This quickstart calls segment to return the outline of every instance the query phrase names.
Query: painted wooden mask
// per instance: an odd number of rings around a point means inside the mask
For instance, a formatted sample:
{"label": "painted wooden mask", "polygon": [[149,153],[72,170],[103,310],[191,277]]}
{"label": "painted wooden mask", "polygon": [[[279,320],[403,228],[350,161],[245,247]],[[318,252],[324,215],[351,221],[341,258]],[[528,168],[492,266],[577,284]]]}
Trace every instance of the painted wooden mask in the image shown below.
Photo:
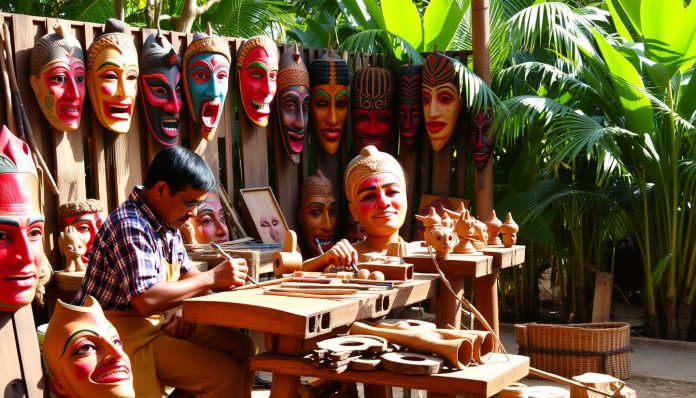
{"label": "painted wooden mask", "polygon": [[469,129],[469,144],[472,157],[475,167],[480,171],[484,169],[492,153],[492,148],[494,141],[493,137],[489,135],[489,130],[491,119],[490,115],[485,112],[480,112],[470,120]]}
{"label": "painted wooden mask", "polygon": [[105,317],[99,303],[90,295],[83,306],[70,305],[58,300],[46,331],[44,343],[44,356],[51,373],[50,385],[54,393],[61,397],[80,398],[96,397],[125,398],[135,397],[130,361],[124,350],[117,330]]}
{"label": "painted wooden mask", "polygon": [[422,66],[409,64],[401,66],[401,73],[399,81],[399,122],[401,137],[406,146],[411,146],[422,133],[424,126],[422,96]]}
{"label": "painted wooden mask", "polygon": [[257,125],[263,127],[267,126],[271,108],[271,104],[276,93],[277,87],[278,63],[278,52],[276,42],[265,36],[255,36],[244,42],[238,51],[237,68],[241,102],[244,110],[249,119]]}
{"label": "painted wooden mask", "polygon": [[310,75],[311,116],[313,123],[313,131],[321,146],[327,153],[334,154],[337,150],[344,132],[350,103],[348,89],[349,83],[348,64],[333,51],[329,50],[321,59],[314,60],[310,65],[309,75]]}
{"label": "painted wooden mask", "polygon": [[314,175],[310,176],[304,181],[300,193],[300,208],[298,212],[298,216],[305,245],[309,250],[312,257],[317,256],[331,249],[334,243],[334,231],[336,224],[336,220],[337,204],[332,181],[324,176],[321,170],[317,169]]}
{"label": "painted wooden mask", "polygon": [[365,67],[356,71],[353,78],[352,93],[352,122],[354,139],[358,150],[368,145],[372,145],[381,151],[386,145],[392,132],[393,112],[393,79],[392,74],[388,69],[376,67]]}
{"label": "painted wooden mask", "polygon": [[44,256],[43,238],[45,221],[39,202],[38,178],[28,145],[17,137],[4,126],[0,132],[0,311],[14,312],[21,307],[31,303],[34,298],[40,273],[41,264]]}
{"label": "painted wooden mask", "polygon": [[180,110],[182,105],[181,90],[181,59],[166,37],[161,34],[150,33],[143,46],[140,57],[140,95],[148,128],[156,141],[165,146],[171,146],[177,144],[180,127]]}
{"label": "painted wooden mask", "polygon": [[441,53],[435,52],[426,57],[422,75],[422,97],[424,118],[428,135],[433,151],[437,152],[445,146],[454,130],[463,104],[462,92],[463,88],[463,65],[458,61],[446,56]]}
{"label": "painted wooden mask", "polygon": [[104,32],[96,38],[87,51],[87,86],[93,110],[102,126],[117,133],[124,133],[128,132],[137,94],[139,69],[137,52],[132,38],[127,32],[129,27],[122,21],[111,18],[106,22]]}
{"label": "painted wooden mask", "polygon": [[203,33],[195,34],[192,41],[185,50],[182,63],[182,68],[184,72],[184,93],[189,111],[196,131],[200,133],[204,139],[209,140],[215,136],[216,129],[221,117],[228,88],[231,57],[228,44],[225,40],[209,32],[208,34]]}
{"label": "painted wooden mask", "polygon": [[40,38],[35,44],[31,52],[30,65],[31,74],[30,83],[40,108],[46,118],[53,128],[62,131],[74,131],[79,127],[83,103],[85,98],[86,84],[85,80],[86,74],[84,55],[80,42],[73,36],[65,33],[60,25],[54,27],[56,33],[48,34]]}
{"label": "painted wooden mask", "polygon": [[309,75],[300,55],[297,45],[291,50],[284,51],[280,61],[277,83],[278,93],[276,100],[281,129],[281,138],[286,152],[294,164],[299,164],[301,155],[304,145],[304,139],[309,116],[310,99],[309,92]]}
{"label": "painted wooden mask", "polygon": [[218,192],[209,192],[204,203],[199,206],[195,217],[191,217],[191,221],[194,228],[196,241],[200,244],[213,242],[220,243],[229,241],[229,232],[226,221],[225,214]]}
{"label": "painted wooden mask", "polygon": [[100,202],[95,199],[89,199],[82,201],[74,201],[63,204],[59,207],[60,225],[61,231],[65,230],[68,226],[73,226],[82,237],[86,247],[86,252],[82,257],[83,262],[86,264],[96,235],[104,220],[103,208]]}

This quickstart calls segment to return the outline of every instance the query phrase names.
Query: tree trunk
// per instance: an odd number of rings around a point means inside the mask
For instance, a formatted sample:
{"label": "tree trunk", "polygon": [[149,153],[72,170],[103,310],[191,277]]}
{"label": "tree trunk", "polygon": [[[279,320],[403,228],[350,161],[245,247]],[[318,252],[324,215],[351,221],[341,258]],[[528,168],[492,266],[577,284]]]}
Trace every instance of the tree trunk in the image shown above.
{"label": "tree trunk", "polygon": [[695,308],[694,303],[689,301],[688,297],[685,297],[681,302],[677,318],[677,322],[678,340],[686,340],[689,335],[689,330],[692,324],[692,320]]}
{"label": "tree trunk", "polygon": [[193,24],[197,15],[197,4],[196,0],[185,0],[182,8],[181,13],[176,25],[178,31],[185,33],[190,33]]}
{"label": "tree trunk", "polygon": [[119,20],[124,21],[125,15],[124,16],[124,11],[123,0],[114,0],[114,10],[115,18]]}
{"label": "tree trunk", "polygon": [[677,322],[677,308],[676,289],[670,287],[666,296],[665,303],[665,310],[666,338],[672,340],[677,339],[678,335]]}

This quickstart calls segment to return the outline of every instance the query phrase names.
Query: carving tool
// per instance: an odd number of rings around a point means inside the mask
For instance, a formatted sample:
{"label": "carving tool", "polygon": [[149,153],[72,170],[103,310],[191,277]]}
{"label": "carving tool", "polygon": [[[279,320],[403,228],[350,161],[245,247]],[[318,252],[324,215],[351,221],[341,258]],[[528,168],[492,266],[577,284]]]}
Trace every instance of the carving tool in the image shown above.
{"label": "carving tool", "polygon": [[[218,244],[214,242],[210,242],[210,246],[214,251],[228,260],[232,262],[234,260],[232,256],[222,250],[222,249]],[[263,286],[248,274],[247,275],[247,280],[248,280],[258,287],[264,291],[267,291],[267,287]]]}

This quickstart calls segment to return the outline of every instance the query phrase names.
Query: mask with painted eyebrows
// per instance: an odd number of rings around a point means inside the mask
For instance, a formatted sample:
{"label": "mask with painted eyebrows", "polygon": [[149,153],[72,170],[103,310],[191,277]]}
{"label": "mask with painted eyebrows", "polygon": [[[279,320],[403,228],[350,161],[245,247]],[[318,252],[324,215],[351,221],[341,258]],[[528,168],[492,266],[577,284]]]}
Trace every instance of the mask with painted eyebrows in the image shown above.
{"label": "mask with painted eyebrows", "polygon": [[348,64],[330,49],[328,54],[324,55],[321,59],[314,60],[309,66],[310,84],[311,108],[314,133],[321,146],[327,153],[332,154],[336,153],[342,136],[344,132],[350,103],[348,87],[349,83]]}
{"label": "mask with painted eyebrows", "polygon": [[32,48],[30,63],[31,73],[30,82],[40,108],[49,123],[56,129],[60,131],[75,131],[79,126],[86,88],[85,77],[86,73],[84,55],[80,42],[73,36],[65,33],[60,25],[56,25],[54,29],[56,33],[48,34],[39,39]]}
{"label": "mask with painted eyebrows", "polygon": [[105,317],[99,303],[90,295],[83,306],[70,305],[58,300],[45,335],[44,346],[44,356],[51,373],[50,385],[54,393],[61,397],[78,398],[105,397],[110,398],[129,398],[135,396],[130,361],[123,349],[119,335],[115,328]]}
{"label": "mask with painted eyebrows", "polygon": [[463,84],[464,66],[458,61],[435,51],[426,58],[422,75],[422,92],[423,110],[426,128],[433,151],[438,151],[446,145],[456,126],[458,117],[463,104],[462,94]]}
{"label": "mask with painted eyebrows", "polygon": [[255,36],[244,42],[238,51],[237,69],[240,91],[240,97],[243,108],[250,120],[259,126],[265,127],[268,123],[271,105],[277,89],[278,61],[278,52],[276,44],[269,38],[265,36]]}
{"label": "mask with painted eyebrows", "polygon": [[469,128],[469,144],[473,162],[477,169],[480,171],[484,169],[492,153],[492,147],[494,142],[494,138],[489,133],[491,118],[489,114],[485,112],[479,112],[475,117],[471,118]]}
{"label": "mask with painted eyebrows", "polygon": [[393,79],[392,74],[388,69],[375,67],[366,67],[355,71],[352,88],[352,121],[354,138],[358,150],[368,145],[373,145],[379,150],[383,150],[391,135],[393,118]]}
{"label": "mask with painted eyebrows", "polygon": [[209,34],[195,34],[193,40],[184,52],[182,67],[184,74],[184,92],[190,115],[194,122],[195,129],[204,139],[209,140],[213,138],[222,113],[226,96],[228,90],[230,62],[231,58],[227,42],[219,37]]}
{"label": "mask with painted eyebrows", "polygon": [[147,38],[142,49],[140,59],[140,95],[148,128],[153,137],[161,144],[165,146],[171,146],[177,144],[180,125],[180,110],[182,105],[181,92],[181,59],[164,35],[152,33]]}
{"label": "mask with painted eyebrows", "polygon": [[276,100],[278,104],[277,108],[281,129],[281,139],[284,145],[286,152],[294,164],[299,164],[301,155],[304,145],[304,139],[309,116],[310,99],[309,92],[309,75],[300,55],[297,45],[291,50],[284,51],[280,61],[277,84],[278,92]]}
{"label": "mask with painted eyebrows", "polygon": [[336,218],[337,204],[332,181],[323,175],[322,171],[317,169],[315,174],[305,179],[300,192],[300,207],[298,214],[303,239],[306,247],[309,249],[311,256],[317,256],[326,251],[330,250],[334,243],[333,239],[336,222]]}
{"label": "mask with painted eyebrows", "polygon": [[422,134],[424,126],[423,114],[422,95],[421,91],[422,83],[422,65],[405,65],[401,67],[401,75],[399,81],[399,123],[402,139],[407,146],[412,146],[418,137]]}
{"label": "mask with painted eyebrows", "polygon": [[93,110],[102,126],[117,133],[126,133],[129,129],[137,92],[139,70],[137,53],[132,37],[127,33],[128,27],[124,22],[112,18],[106,21],[104,33],[98,36],[90,46],[87,52],[87,86]]}
{"label": "mask with painted eyebrows", "polygon": [[0,311],[13,312],[23,306],[31,303],[34,298],[40,274],[40,268],[44,256],[43,239],[45,219],[42,214],[40,205],[37,173],[28,145],[18,138],[3,125],[0,134]]}

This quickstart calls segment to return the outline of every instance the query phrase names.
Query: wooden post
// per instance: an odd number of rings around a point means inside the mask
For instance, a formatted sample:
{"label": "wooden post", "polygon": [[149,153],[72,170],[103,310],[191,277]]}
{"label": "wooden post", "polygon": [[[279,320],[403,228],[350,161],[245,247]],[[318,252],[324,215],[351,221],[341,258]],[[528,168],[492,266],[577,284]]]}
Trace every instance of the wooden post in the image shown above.
{"label": "wooden post", "polygon": [[613,276],[611,273],[603,272],[596,272],[595,284],[594,299],[592,309],[592,322],[608,322],[610,317],[612,291],[613,285]]}

